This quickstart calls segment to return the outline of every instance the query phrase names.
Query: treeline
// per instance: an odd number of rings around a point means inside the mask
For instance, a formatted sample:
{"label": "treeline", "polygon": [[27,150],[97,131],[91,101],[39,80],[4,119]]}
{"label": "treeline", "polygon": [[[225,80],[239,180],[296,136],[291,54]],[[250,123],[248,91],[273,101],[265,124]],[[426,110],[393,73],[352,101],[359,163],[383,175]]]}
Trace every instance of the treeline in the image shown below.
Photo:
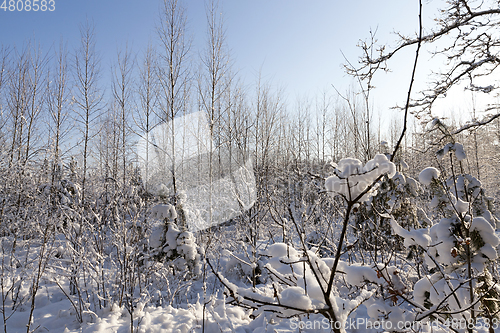
{"label": "treeline", "polygon": [[[80,44],[69,50],[65,41],[45,52],[35,40],[25,42],[20,46],[2,46],[0,53],[0,137],[2,145],[1,164],[5,171],[15,168],[24,168],[36,174],[37,185],[53,182],[57,173],[68,173],[71,162],[74,181],[81,189],[81,201],[94,202],[96,197],[89,182],[104,182],[112,178],[122,189],[135,177],[142,177],[145,184],[149,175],[138,172],[137,168],[145,163],[144,156],[138,156],[136,144],[160,124],[200,110],[205,114],[212,139],[210,150],[220,157],[220,151],[237,150],[251,156],[259,179],[272,169],[290,170],[300,165],[317,166],[346,157],[354,157],[366,162],[378,152],[390,153],[400,133],[401,121],[382,118],[373,111],[373,107],[359,90],[352,88],[342,95],[334,91],[320,93],[315,97],[291,100],[286,93],[260,78],[251,78],[256,84],[248,85],[237,73],[226,41],[224,20],[217,2],[210,2],[206,8],[207,24],[205,44],[202,50],[194,50],[188,37],[186,13],[181,1],[164,1],[161,19],[157,25],[155,43],[136,53],[127,47],[118,51],[110,71],[104,69],[96,40],[97,32],[91,22],[83,23],[80,28]],[[488,126],[461,132],[460,142],[465,142],[469,149],[469,167],[482,179],[496,183],[494,176],[497,165],[491,163],[496,157],[499,124],[496,120]],[[435,149],[426,142],[433,136],[414,121],[400,151],[404,159],[416,173],[428,150]],[[172,176],[175,193],[177,166],[175,162],[166,172]],[[177,135],[174,128],[169,128],[172,147]],[[174,154],[166,154],[171,162],[176,160]],[[112,82],[104,82],[103,77],[110,77]],[[431,139],[439,139],[439,133]]]}
{"label": "treeline", "polygon": [[[207,35],[205,47],[199,52],[193,50],[187,37],[185,12],[178,1],[165,2],[163,19],[158,25],[156,42],[147,48],[136,53],[127,47],[118,51],[109,71],[102,63],[93,24],[88,22],[81,24],[79,45],[70,50],[64,40],[46,52],[36,40],[25,41],[22,45],[3,45],[0,54],[0,89],[2,160],[5,167],[20,165],[38,170],[48,163],[52,172],[60,165],[69,163],[73,158],[78,164],[78,180],[85,198],[89,174],[110,177],[123,184],[127,182],[138,162],[135,146],[138,140],[159,124],[198,111],[203,111],[206,115],[216,149],[232,145],[252,155],[257,170],[274,164],[289,165],[294,161],[313,161],[321,162],[353,155],[365,159],[370,157],[378,148],[379,137],[367,131],[366,122],[374,120],[371,111],[367,114],[353,92],[344,103],[328,92],[317,98],[290,100],[283,91],[258,78],[250,78],[257,83],[251,85],[245,84],[232,64],[232,56],[226,43],[223,20],[215,3],[207,8]],[[111,78],[111,82],[104,81],[104,77]]]}

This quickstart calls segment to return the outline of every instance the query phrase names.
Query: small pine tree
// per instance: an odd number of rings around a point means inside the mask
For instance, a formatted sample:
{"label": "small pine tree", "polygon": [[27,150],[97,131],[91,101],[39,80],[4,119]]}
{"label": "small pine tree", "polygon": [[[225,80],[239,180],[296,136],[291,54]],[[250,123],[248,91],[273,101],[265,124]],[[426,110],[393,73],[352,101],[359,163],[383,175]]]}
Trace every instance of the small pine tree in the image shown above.
{"label": "small pine tree", "polygon": [[[462,144],[451,142],[437,153],[439,161],[448,155],[450,164],[447,178],[438,169],[430,167],[423,170],[419,176],[420,183],[426,185],[431,197],[430,207],[436,212],[434,217],[440,220],[429,228],[416,230],[405,230],[393,218],[392,225],[395,233],[403,237],[407,247],[418,246],[425,261],[428,274],[415,283],[413,295],[416,302],[428,309],[436,307],[436,313],[440,311],[446,313],[445,317],[460,320],[465,319],[475,321],[481,314],[490,320],[499,313],[499,289],[494,282],[490,273],[493,264],[498,258],[497,247],[500,241],[495,232],[497,222],[491,210],[491,199],[486,196],[480,182],[474,177],[463,172],[462,161],[466,157]],[[439,169],[445,171],[442,161]],[[456,173],[457,165],[460,172]]]}
{"label": "small pine tree", "polygon": [[177,217],[176,209],[171,205],[167,204],[158,204],[152,208],[153,217],[157,219],[163,219],[163,224],[153,228],[150,238],[150,245],[155,251],[155,256],[157,260],[164,261],[168,261],[175,271],[189,271],[190,275],[195,276],[200,275],[201,267],[200,256],[198,246],[196,245],[194,236],[191,232],[183,230],[179,230],[178,226],[173,222]]}

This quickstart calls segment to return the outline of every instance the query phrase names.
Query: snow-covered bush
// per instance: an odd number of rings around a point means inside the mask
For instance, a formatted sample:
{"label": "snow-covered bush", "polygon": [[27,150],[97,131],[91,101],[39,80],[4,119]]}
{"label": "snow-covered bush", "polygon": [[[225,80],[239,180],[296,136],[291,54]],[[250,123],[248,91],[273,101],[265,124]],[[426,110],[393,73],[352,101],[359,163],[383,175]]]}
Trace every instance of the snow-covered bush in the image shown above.
{"label": "snow-covered bush", "polygon": [[[395,165],[384,155],[378,155],[364,165],[357,159],[345,159],[340,161],[332,176],[326,179],[325,186],[331,196],[339,195],[344,198],[347,206],[339,241],[334,258],[322,258],[315,252],[310,250],[306,244],[303,229],[303,223],[298,223],[295,219],[293,209],[289,210],[298,236],[298,246],[284,243],[276,243],[260,251],[259,255],[264,264],[266,273],[261,285],[249,287],[239,286],[230,281],[211,266],[221,283],[226,287],[230,302],[255,309],[253,315],[257,316],[264,312],[270,312],[281,318],[288,318],[305,314],[320,314],[335,325],[334,332],[344,331],[343,326],[351,313],[377,290],[376,286],[384,281],[375,267],[357,264],[350,264],[340,259],[343,251],[343,243],[348,224],[352,221],[350,213],[353,207],[367,201],[377,193],[376,188],[384,175],[391,177],[395,174]],[[300,216],[307,215],[305,211]]]}
{"label": "snow-covered bush", "polygon": [[367,204],[361,205],[355,217],[355,221],[353,226],[359,238],[359,242],[363,249],[381,249],[400,248],[398,241],[391,236],[391,232],[390,219],[384,218],[380,213],[390,213],[398,222],[402,226],[406,228],[414,228],[421,225],[426,226],[428,220],[420,218],[426,214],[418,204],[418,197],[422,191],[418,181],[402,172],[397,172],[393,177],[381,182],[376,195],[372,196]]}
{"label": "snow-covered bush", "polygon": [[195,276],[200,274],[201,267],[199,250],[192,232],[180,230],[174,222],[177,216],[175,208],[171,205],[165,204],[158,204],[151,209],[151,215],[155,218],[163,221],[154,225],[149,240],[149,244],[155,251],[158,260],[167,260],[177,271],[186,271]]}
{"label": "snow-covered bush", "polygon": [[[276,317],[286,318],[303,314],[320,314],[330,319],[336,318],[340,322],[344,323],[350,313],[371,295],[374,290],[365,286],[367,282],[378,282],[377,272],[368,266],[358,265],[350,265],[342,260],[338,264],[338,271],[345,274],[345,280],[350,282],[343,288],[337,288],[344,283],[339,280],[335,281],[335,285],[331,290],[331,296],[328,300],[325,295],[329,288],[329,278],[334,262],[331,258],[322,259],[310,250],[304,252],[284,243],[274,243],[260,253],[263,258],[266,279],[256,289],[252,287],[244,287],[233,283],[219,273],[216,273],[221,282],[227,289],[230,303],[257,309],[252,316],[257,316],[266,311],[274,313]],[[352,287],[360,287],[356,292]]]}
{"label": "snow-covered bush", "polygon": [[373,159],[369,161],[363,166],[361,161],[350,158],[342,159],[338,164],[334,171],[335,174],[327,178],[325,182],[325,187],[328,192],[333,195],[342,195],[347,201],[356,202],[364,202],[377,193],[376,189],[373,185],[384,175],[388,175],[391,179],[395,174],[396,170],[395,164],[388,160],[386,156],[382,154],[378,154]]}
{"label": "snow-covered bush", "polygon": [[[345,213],[339,242],[332,252],[322,251],[307,244],[302,222],[292,220],[297,232],[291,242],[271,244],[258,252],[259,265],[262,269],[259,284],[252,286],[229,280],[229,276],[212,269],[225,288],[230,303],[254,309],[252,316],[258,316],[265,312],[276,319],[320,315],[339,326],[334,332],[344,332],[343,324],[362,307],[367,310],[362,314],[367,321],[384,321],[394,327],[401,323],[422,324],[431,320],[442,332],[446,331],[450,320],[491,320],[498,314],[498,297],[500,290],[492,276],[492,264],[497,260],[500,241],[495,231],[496,221],[491,211],[491,200],[486,197],[479,181],[470,175],[452,172],[466,154],[460,144],[447,145],[446,154],[458,154],[451,167],[451,174],[445,179],[436,167],[422,170],[418,181],[395,171],[394,164],[383,155],[378,155],[363,166],[360,161],[353,159],[341,160],[333,175],[326,179],[325,186],[329,194],[341,196],[345,201]],[[385,251],[379,258],[374,257],[366,263],[351,262],[343,247],[347,226],[352,224],[362,215],[350,213],[357,210],[386,221],[394,233],[401,237],[400,247],[393,247],[390,257]],[[429,206],[436,211],[428,216],[417,200],[426,198],[420,184],[431,194]],[[244,257],[226,252],[230,262],[244,261]],[[250,270],[255,263],[245,262],[240,267]],[[409,327],[402,327],[395,331],[407,331]],[[402,266],[399,258],[405,258]],[[384,175],[389,176],[382,182]]]}
{"label": "snow-covered bush", "polygon": [[436,211],[437,222],[426,228],[408,229],[402,228],[393,218],[391,223],[395,233],[403,238],[405,247],[418,246],[424,261],[424,275],[414,285],[413,294],[418,320],[427,320],[432,317],[450,318],[475,322],[480,316],[490,321],[497,315],[500,308],[498,298],[500,288],[492,278],[491,272],[498,257],[498,248],[500,240],[496,232],[496,220],[489,208],[491,199],[486,197],[479,181],[471,175],[460,173],[455,173],[454,169],[464,170],[461,161],[466,157],[462,145],[454,143],[447,145],[438,152],[438,159],[450,156],[450,174],[446,179],[438,169],[431,167],[422,170],[419,176],[420,182],[427,186],[432,196],[430,207]]}

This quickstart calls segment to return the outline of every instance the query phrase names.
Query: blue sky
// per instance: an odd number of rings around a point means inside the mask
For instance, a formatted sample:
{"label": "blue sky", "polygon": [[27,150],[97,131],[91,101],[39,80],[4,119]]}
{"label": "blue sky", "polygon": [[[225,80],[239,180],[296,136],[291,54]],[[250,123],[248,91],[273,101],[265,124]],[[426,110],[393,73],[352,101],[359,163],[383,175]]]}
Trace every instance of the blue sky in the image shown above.
{"label": "blue sky", "polygon": [[[390,33],[397,30],[409,33],[417,30],[418,1],[392,0],[379,1],[367,0],[345,1],[323,0],[221,0],[227,31],[227,41],[235,66],[246,83],[250,84],[256,81],[259,70],[264,80],[271,80],[275,85],[285,88],[289,102],[293,103],[297,97],[313,97],[325,91],[333,92],[332,84],[341,91],[347,90],[353,81],[344,74],[342,51],[351,62],[355,63],[361,51],[356,47],[358,40],[368,38],[370,29],[376,30],[379,41],[394,44],[396,37]],[[21,46],[27,39],[34,38],[45,49],[58,44],[62,37],[68,44],[69,50],[73,49],[79,42],[79,25],[88,18],[96,24],[97,48],[101,55],[104,74],[109,71],[118,49],[128,43],[134,51],[141,55],[149,41],[157,43],[155,25],[158,20],[160,0],[133,1],[103,0],[55,0],[57,9],[53,12],[12,12],[0,10],[0,44]],[[375,108],[384,114],[393,103],[403,104],[406,93],[414,53],[407,53],[394,60],[395,74],[382,75],[376,80]],[[206,21],[203,0],[184,0],[188,18],[188,33],[193,36],[192,54],[195,58],[204,45]],[[425,17],[435,15],[429,11]]]}

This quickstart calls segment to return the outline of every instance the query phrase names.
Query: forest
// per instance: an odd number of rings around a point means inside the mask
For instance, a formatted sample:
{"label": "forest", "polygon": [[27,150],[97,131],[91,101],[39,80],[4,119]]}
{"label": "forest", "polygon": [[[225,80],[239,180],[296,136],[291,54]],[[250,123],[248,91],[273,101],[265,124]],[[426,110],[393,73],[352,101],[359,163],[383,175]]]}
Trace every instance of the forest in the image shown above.
{"label": "forest", "polygon": [[[218,1],[206,2],[207,31],[204,50],[194,55],[187,32],[187,19],[182,0],[163,0],[153,43],[139,54],[126,47],[117,52],[110,73],[106,74],[96,46],[96,28],[91,20],[81,23],[79,46],[69,50],[64,40],[45,53],[36,40],[25,41],[22,46],[0,45],[0,317],[5,332],[475,332],[500,332],[499,216],[496,208],[500,195],[500,113],[498,109],[496,69],[500,62],[500,1],[450,0],[438,2],[441,8],[432,26],[423,26],[421,0],[414,19],[420,23],[413,36],[399,35],[396,48],[381,44],[372,35],[359,43],[360,61],[344,65],[354,84],[344,92],[333,89],[289,104],[283,91],[259,75],[249,87],[233,65]],[[372,95],[378,73],[389,70],[394,56],[411,48],[412,60],[405,104],[398,107],[398,119],[377,120]],[[465,121],[436,116],[434,105],[455,88],[468,90],[477,99],[488,98],[487,106],[466,110]],[[446,58],[425,90],[418,91],[414,85],[424,51]]]}

